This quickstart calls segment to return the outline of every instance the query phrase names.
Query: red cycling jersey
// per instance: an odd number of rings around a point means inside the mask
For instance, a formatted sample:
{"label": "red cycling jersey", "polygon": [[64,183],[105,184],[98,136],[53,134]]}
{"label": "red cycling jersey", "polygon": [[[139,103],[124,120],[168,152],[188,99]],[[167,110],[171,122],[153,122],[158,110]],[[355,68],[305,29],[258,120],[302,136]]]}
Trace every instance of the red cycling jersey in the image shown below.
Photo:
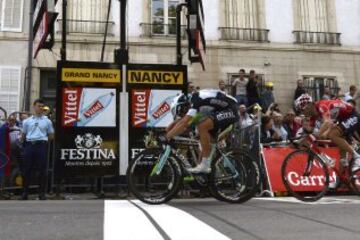
{"label": "red cycling jersey", "polygon": [[315,105],[317,112],[321,115],[324,120],[330,120],[328,119],[334,120],[341,121],[346,119],[350,117],[354,111],[354,107],[350,104],[338,99],[336,100],[322,100],[318,101]]}

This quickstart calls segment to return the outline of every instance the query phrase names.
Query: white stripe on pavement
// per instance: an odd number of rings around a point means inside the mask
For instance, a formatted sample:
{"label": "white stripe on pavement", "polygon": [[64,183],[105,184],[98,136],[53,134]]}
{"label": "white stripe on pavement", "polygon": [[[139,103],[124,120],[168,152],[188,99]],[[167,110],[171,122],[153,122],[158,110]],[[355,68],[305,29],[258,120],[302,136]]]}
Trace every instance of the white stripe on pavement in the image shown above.
{"label": "white stripe on pavement", "polygon": [[106,200],[104,203],[104,240],[145,240],[163,240],[163,238],[157,229],[153,225],[140,209],[139,209],[128,201],[118,201]]}
{"label": "white stripe on pavement", "polygon": [[148,205],[137,200],[131,202],[133,202],[139,206],[151,215],[151,216],[160,226],[172,240],[191,240],[195,239],[200,240],[229,240],[229,238],[210,226],[184,211],[168,205]]}

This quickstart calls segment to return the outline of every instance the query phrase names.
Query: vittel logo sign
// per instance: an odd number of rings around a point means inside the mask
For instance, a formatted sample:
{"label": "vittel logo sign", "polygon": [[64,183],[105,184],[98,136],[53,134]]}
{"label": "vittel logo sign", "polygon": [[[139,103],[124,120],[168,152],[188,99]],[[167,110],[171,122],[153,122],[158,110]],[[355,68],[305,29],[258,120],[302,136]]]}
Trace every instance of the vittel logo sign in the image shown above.
{"label": "vittel logo sign", "polygon": [[[94,119],[99,117],[105,120],[100,122],[106,125],[112,126],[115,124],[110,121],[114,118],[115,113],[109,116],[109,112],[107,115],[103,115],[103,112],[113,104],[114,104],[115,94],[114,90],[102,89],[97,89],[81,88],[78,87],[74,88],[63,88],[63,94],[62,125],[65,127],[85,127],[90,126]],[[98,92],[96,95],[96,90]]]}
{"label": "vittel logo sign", "polygon": [[103,140],[100,135],[94,135],[90,133],[87,133],[83,135],[77,135],[74,141],[76,148],[72,149],[61,149],[61,160],[112,160],[116,159],[115,153],[113,149],[103,149],[102,146]]}
{"label": "vittel logo sign", "polygon": [[149,99],[150,95],[150,90],[133,90],[132,95],[132,125],[135,127],[145,127],[147,122],[148,116]]}

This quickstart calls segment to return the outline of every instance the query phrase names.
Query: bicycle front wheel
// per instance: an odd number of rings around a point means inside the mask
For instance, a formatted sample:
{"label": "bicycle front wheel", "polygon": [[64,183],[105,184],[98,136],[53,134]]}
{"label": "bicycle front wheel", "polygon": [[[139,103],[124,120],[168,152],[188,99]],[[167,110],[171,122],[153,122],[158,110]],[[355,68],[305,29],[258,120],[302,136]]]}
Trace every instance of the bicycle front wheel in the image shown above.
{"label": "bicycle front wheel", "polygon": [[171,200],[174,195],[178,192],[180,186],[182,173],[181,168],[179,164],[173,155],[170,155],[167,160],[160,173],[154,173],[153,169],[158,162],[163,151],[162,149],[148,149],[140,153],[130,164],[127,171],[127,178],[130,191],[140,200],[149,204],[161,204]]}
{"label": "bicycle front wheel", "polygon": [[298,199],[302,201],[311,202],[316,201],[324,196],[328,189],[329,185],[329,173],[327,165],[320,159],[317,155],[310,151],[301,150],[297,150],[289,154],[283,162],[281,171],[283,182],[288,192]]}
{"label": "bicycle front wheel", "polygon": [[258,166],[249,154],[243,151],[233,151],[223,155],[221,155],[213,162],[212,167],[209,184],[212,195],[219,200],[231,203],[242,203],[247,201],[253,197],[258,189]]}

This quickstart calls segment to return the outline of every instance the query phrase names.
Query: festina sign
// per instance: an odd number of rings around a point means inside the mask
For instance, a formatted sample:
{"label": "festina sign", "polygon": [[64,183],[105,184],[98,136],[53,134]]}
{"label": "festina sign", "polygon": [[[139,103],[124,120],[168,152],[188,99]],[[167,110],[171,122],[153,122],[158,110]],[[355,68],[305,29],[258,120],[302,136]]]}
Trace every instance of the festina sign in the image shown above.
{"label": "festina sign", "polygon": [[115,153],[113,149],[103,149],[102,144],[103,140],[100,135],[94,135],[90,133],[87,133],[83,135],[78,135],[75,139],[75,144],[76,148],[72,149],[61,149],[61,155],[60,159],[63,160],[115,160],[116,158]]}

